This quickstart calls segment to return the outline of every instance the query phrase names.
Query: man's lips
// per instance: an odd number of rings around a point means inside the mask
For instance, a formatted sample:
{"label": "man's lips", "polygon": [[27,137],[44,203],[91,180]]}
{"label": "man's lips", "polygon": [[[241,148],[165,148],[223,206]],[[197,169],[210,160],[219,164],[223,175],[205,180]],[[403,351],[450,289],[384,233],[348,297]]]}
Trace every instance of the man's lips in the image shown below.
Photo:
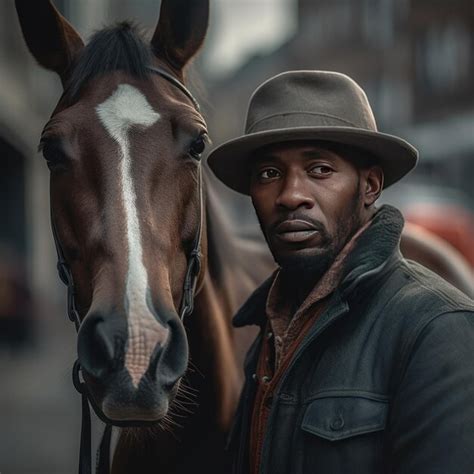
{"label": "man's lips", "polygon": [[300,243],[311,239],[320,231],[312,224],[303,220],[287,220],[275,226],[275,236],[280,240],[287,243]]}

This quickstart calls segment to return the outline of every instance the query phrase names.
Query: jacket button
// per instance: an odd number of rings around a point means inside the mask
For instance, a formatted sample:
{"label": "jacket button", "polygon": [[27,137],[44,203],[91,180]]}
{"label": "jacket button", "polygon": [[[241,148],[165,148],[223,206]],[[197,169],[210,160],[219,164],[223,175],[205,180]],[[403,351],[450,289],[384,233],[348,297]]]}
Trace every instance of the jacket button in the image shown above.
{"label": "jacket button", "polygon": [[265,384],[269,382],[270,382],[271,378],[268,376],[266,375],[262,377],[261,382]]}
{"label": "jacket button", "polygon": [[330,426],[331,430],[336,431],[341,430],[344,426],[344,420],[341,414],[336,418],[334,418],[331,422]]}

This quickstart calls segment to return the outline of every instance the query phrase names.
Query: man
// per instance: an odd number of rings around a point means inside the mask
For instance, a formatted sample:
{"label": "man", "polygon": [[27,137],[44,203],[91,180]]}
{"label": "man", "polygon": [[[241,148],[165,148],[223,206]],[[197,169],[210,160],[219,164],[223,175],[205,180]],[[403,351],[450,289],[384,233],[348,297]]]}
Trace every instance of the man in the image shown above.
{"label": "man", "polygon": [[234,318],[234,326],[257,324],[262,328],[245,361],[246,380],[229,442],[234,458],[234,473],[297,474],[384,474],[472,474],[474,470],[474,304],[470,299],[420,265],[404,260],[398,249],[404,219],[398,210],[387,205],[376,210],[375,203],[383,188],[395,183],[415,166],[418,152],[404,140],[378,132],[367,98],[361,88],[345,74],[317,71],[297,71],[280,74],[261,85],[250,99],[245,136],[226,142],[209,156],[209,165],[221,180],[236,191],[250,195],[267,242],[279,269],[252,295]]}

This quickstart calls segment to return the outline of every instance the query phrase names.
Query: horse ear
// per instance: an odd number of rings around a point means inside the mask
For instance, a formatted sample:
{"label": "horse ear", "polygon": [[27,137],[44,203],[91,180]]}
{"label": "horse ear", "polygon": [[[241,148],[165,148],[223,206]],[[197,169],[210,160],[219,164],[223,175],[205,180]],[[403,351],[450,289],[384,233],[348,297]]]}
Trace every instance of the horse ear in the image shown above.
{"label": "horse ear", "polygon": [[15,0],[16,8],[24,38],[31,53],[40,65],[57,73],[60,77],[64,86],[74,60],[83,48],[84,44],[80,36],[74,28],[58,11],[52,4],[50,0]]}
{"label": "horse ear", "polygon": [[168,62],[170,65],[178,70],[182,70],[187,63],[197,52],[200,48],[205,38],[207,30],[209,18],[209,0],[162,0],[161,6],[160,17],[155,32],[151,41],[151,45],[155,55]]}

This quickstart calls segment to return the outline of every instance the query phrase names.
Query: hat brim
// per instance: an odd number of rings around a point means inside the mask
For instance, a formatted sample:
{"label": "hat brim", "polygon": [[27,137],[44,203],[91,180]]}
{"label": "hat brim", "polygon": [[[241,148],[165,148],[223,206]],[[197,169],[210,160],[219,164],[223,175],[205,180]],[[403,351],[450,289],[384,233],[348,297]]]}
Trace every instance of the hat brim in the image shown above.
{"label": "hat brim", "polygon": [[208,164],[216,176],[226,185],[237,192],[248,195],[250,194],[250,161],[258,149],[267,145],[300,140],[322,140],[352,146],[370,153],[384,172],[384,189],[400,179],[415,167],[418,159],[418,151],[406,141],[398,137],[388,134],[350,127],[323,127],[301,127],[271,130],[245,135],[226,142],[212,151],[208,158]]}

